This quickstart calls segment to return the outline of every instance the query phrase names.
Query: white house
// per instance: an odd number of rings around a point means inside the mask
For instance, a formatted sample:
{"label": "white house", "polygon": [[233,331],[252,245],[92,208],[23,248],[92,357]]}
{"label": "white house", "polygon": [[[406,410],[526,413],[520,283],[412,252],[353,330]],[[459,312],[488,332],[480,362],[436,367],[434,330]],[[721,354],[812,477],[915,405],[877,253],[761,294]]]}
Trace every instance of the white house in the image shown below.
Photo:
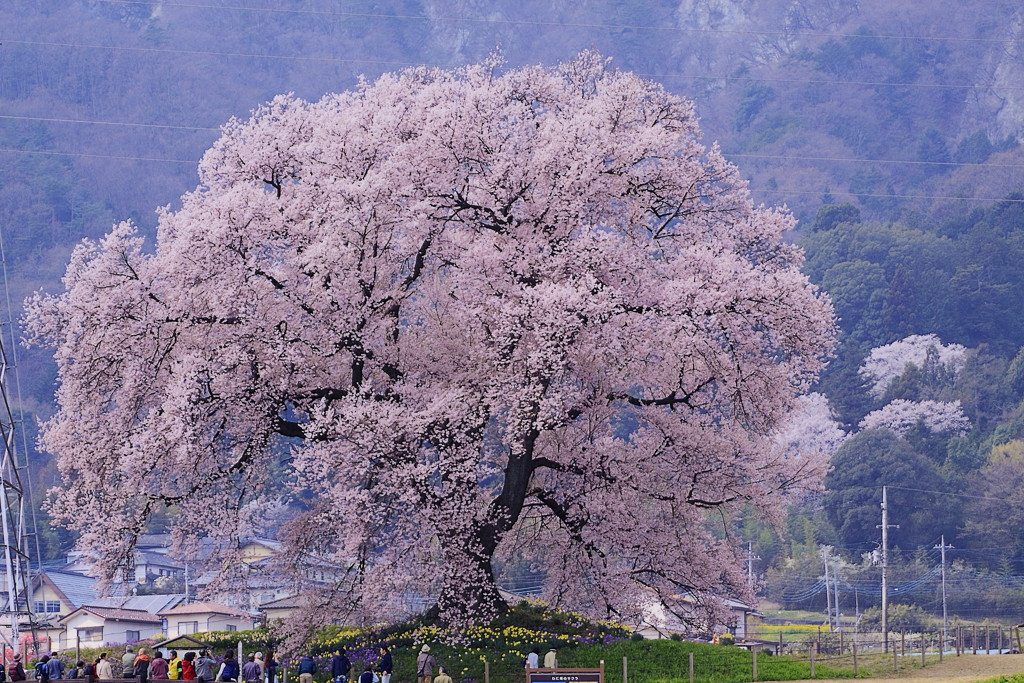
{"label": "white house", "polygon": [[167,622],[166,635],[170,637],[200,632],[249,630],[255,627],[257,620],[257,615],[215,602],[198,602],[194,603],[184,604],[157,613]]}
{"label": "white house", "polygon": [[95,606],[83,606],[58,620],[65,628],[63,639],[57,649],[73,648],[79,645],[86,647],[98,647],[124,643],[130,643],[156,636],[162,632],[162,620],[157,616],[145,610]]}
{"label": "white house", "polygon": [[[693,626],[686,625],[659,601],[653,601],[645,607],[643,620],[634,629],[646,638],[666,638],[675,633],[685,633],[695,630]],[[726,607],[730,615],[726,622],[696,629],[708,634],[731,633],[739,640],[745,639],[748,631],[748,620],[750,616],[759,614],[755,608],[741,601],[729,598],[718,598]],[[693,603],[693,599],[685,595],[677,597],[685,605]],[[693,618],[699,622],[700,618],[698,610],[692,610]]]}

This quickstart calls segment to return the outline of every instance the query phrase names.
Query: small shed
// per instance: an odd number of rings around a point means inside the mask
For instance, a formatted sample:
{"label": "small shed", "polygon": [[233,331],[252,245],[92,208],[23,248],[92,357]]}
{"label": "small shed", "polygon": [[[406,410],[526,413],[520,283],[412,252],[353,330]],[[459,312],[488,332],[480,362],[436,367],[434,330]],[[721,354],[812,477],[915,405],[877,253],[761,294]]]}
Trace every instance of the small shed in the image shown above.
{"label": "small shed", "polygon": [[180,635],[152,645],[155,649],[167,651],[168,650],[176,650],[182,658],[186,652],[193,652],[197,654],[202,650],[210,650],[213,646],[190,635]]}

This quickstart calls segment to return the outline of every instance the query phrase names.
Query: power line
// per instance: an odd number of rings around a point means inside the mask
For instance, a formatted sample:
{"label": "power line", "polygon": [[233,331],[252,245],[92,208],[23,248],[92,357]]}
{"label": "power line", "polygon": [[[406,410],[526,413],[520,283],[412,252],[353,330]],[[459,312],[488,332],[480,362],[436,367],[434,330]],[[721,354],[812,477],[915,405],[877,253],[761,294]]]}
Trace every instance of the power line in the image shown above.
{"label": "power line", "polygon": [[[869,193],[850,192],[832,188],[828,193],[837,195],[861,197],[891,199],[940,200],[950,200],[984,202],[1024,203],[1024,199],[1016,199],[1001,197],[960,197],[944,195],[919,195],[897,194]],[[790,195],[823,195],[825,191],[794,190],[783,188],[750,188],[751,192]],[[964,497],[975,497],[962,494],[947,494],[951,495],[960,495]],[[917,489],[904,489],[908,491]],[[894,489],[901,488],[893,486]]]}
{"label": "power line", "polygon": [[102,120],[70,119],[12,115],[0,115],[0,119],[13,120],[23,120],[54,123],[89,124],[100,125],[179,130],[208,131],[219,131],[219,128],[163,124],[155,124],[131,122],[122,122]]}
{"label": "power line", "polygon": [[[790,155],[722,152],[724,156],[731,158],[741,158],[804,161],[816,161],[842,163],[862,163],[962,167],[978,167],[1024,169],[1024,164],[1013,164],[978,162],[946,162],[893,159]],[[193,126],[93,119],[54,118],[23,115],[0,115],[0,119],[33,121],[51,123],[84,124],[178,130],[207,131],[219,132],[220,127],[201,126]]]}
{"label": "power line", "polygon": [[997,38],[972,38],[956,36],[935,36],[884,34],[872,34],[806,31],[723,29],[704,27],[683,27],[634,24],[615,24],[588,22],[569,22],[442,16],[435,17],[424,15],[347,12],[338,11],[267,8],[257,8],[227,5],[210,5],[195,3],[155,3],[136,0],[94,0],[105,4],[131,5],[165,9],[171,8],[208,9],[262,13],[289,14],[396,20],[403,21],[426,21],[442,23],[465,23],[528,26],[540,26],[562,28],[584,28],[614,30],[644,30],[668,32],[763,36],[804,37],[840,37],[864,39],[935,41],[1005,44],[1008,40]]}
{"label": "power line", "polygon": [[147,157],[96,154],[79,152],[65,152],[38,150],[29,150],[9,148],[0,148],[0,152],[54,156],[62,156],[109,159],[173,163],[198,164],[198,159],[189,160]]}
{"label": "power line", "polygon": [[[319,57],[296,55],[279,55],[267,54],[222,52],[129,46],[123,45],[118,46],[22,40],[0,38],[0,43],[52,47],[58,47],[151,53],[212,56],[217,57],[233,57],[263,59],[274,59],[308,61],[317,61],[335,63],[374,64],[396,66],[429,66],[422,63],[365,59]],[[450,68],[449,64],[442,68]]]}
{"label": "power line", "polygon": [[[456,65],[444,64],[429,65],[421,62],[393,61],[373,59],[362,59],[270,54],[224,52],[116,45],[105,45],[22,40],[0,37],[0,42],[21,45],[138,52],[147,53],[264,59],[291,60],[336,63],[369,64],[400,67],[422,66],[432,68],[452,68]],[[965,90],[992,90],[992,85],[922,83],[904,82],[779,78],[715,75],[709,76],[666,73],[633,72],[638,76],[658,80],[692,80],[835,85]],[[1024,86],[1000,86],[999,91],[1013,91],[1024,90]]]}
{"label": "power line", "polygon": [[[176,159],[122,155],[109,155],[80,152],[67,152],[10,148],[0,148],[0,153],[7,153],[54,156],[110,159],[132,161],[175,163],[197,165],[200,159]],[[848,192],[836,189],[828,192],[835,195],[889,199],[936,200],[1000,203],[1024,203],[1024,199],[1016,199],[1004,197],[961,197],[945,195],[921,195]],[[782,195],[822,195],[825,191],[815,191],[778,188],[754,188],[749,188],[752,193],[762,193]],[[946,495],[978,498],[980,497],[948,493]],[[1000,500],[990,498],[986,500]]]}
{"label": "power line", "polygon": [[979,167],[1002,168],[1024,169],[1024,164],[979,163],[975,162],[944,162],[909,160],[899,160],[864,158],[827,157],[787,155],[777,155],[750,153],[736,153],[722,152],[723,155],[732,158],[744,158],[803,161],[852,162],[886,164],[964,167]]}
{"label": "power line", "polygon": [[[990,497],[955,493],[951,492],[930,490],[899,486],[889,486],[889,488],[900,490],[917,492],[943,495],[991,501],[1005,503],[1005,499]],[[1024,202],[1024,199],[1020,200],[995,200],[998,201],[1003,201]]]}

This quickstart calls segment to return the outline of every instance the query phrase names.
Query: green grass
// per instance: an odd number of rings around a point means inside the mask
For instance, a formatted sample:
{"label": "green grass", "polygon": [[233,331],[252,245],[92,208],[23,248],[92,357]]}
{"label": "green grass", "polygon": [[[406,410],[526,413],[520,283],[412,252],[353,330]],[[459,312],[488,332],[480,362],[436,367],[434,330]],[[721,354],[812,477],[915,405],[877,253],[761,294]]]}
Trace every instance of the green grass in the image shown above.
{"label": "green grass", "polygon": [[[628,683],[685,683],[689,681],[689,654],[694,654],[695,681],[702,683],[745,683],[752,680],[752,655],[746,650],[734,647],[666,640],[646,641],[621,640],[613,643],[598,645],[582,645],[559,652],[559,665],[565,668],[596,668],[604,661],[605,683],[623,683],[623,658],[626,658]],[[810,678],[810,665],[806,659],[773,656],[763,652],[758,655],[758,679],[762,681],[804,680]],[[464,679],[483,683],[483,662],[464,659],[457,649],[440,644],[431,648],[439,663]],[[499,659],[497,651],[490,667],[490,683],[522,683],[524,674],[519,662],[521,655],[517,652]],[[818,678],[853,678],[852,663],[850,668],[818,664],[815,673]],[[395,671],[400,681],[409,681],[412,671],[398,664]],[[401,660],[408,661],[415,657],[413,652],[399,653]]]}
{"label": "green grass", "polygon": [[[347,649],[355,671],[361,671],[364,663],[374,663],[379,644],[386,643],[392,648],[395,664],[393,683],[415,682],[415,661],[421,645],[428,642],[439,666],[445,666],[456,683],[485,683],[485,671],[490,683],[524,683],[523,657],[535,646],[543,653],[551,646],[557,647],[560,668],[596,668],[604,661],[605,683],[689,683],[689,659],[692,653],[696,683],[745,683],[752,680],[752,654],[738,647],[669,640],[632,640],[625,629],[612,624],[594,624],[578,614],[557,612],[532,604],[521,604],[491,626],[451,632],[416,621],[374,631],[337,627],[326,629],[307,646],[320,668],[315,680],[324,683],[328,682],[328,659],[335,650]],[[763,651],[757,657],[758,681],[809,680],[811,666],[805,657],[775,656]],[[198,634],[220,653],[241,641],[246,653],[271,647],[273,637],[263,629],[246,632]],[[818,662],[815,673],[818,678],[853,678],[852,661],[840,657]],[[628,678],[623,682],[623,658],[628,665]],[[111,647],[111,656],[117,659],[123,650]],[[868,670],[866,658],[861,658],[861,673]],[[83,658],[96,655],[90,651],[82,650]],[[885,660],[879,660],[878,671],[884,671]]]}

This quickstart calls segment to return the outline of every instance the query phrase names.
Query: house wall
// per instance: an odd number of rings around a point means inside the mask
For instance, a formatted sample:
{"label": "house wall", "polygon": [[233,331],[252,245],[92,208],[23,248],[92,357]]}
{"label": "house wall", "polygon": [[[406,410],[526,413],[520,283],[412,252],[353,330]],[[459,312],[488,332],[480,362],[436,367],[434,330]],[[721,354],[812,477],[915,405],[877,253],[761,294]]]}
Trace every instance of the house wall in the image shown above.
{"label": "house wall", "polygon": [[59,645],[57,649],[61,650],[75,647],[80,635],[82,647],[101,646],[107,644],[103,632],[104,620],[94,615],[83,612],[66,621],[64,632],[54,639]]}
{"label": "house wall", "polygon": [[[236,616],[206,612],[204,613],[173,615],[167,616],[167,636],[170,638],[194,632],[246,630],[253,628],[254,620]],[[196,631],[190,630],[194,621],[195,623]],[[185,629],[178,627],[185,623]]]}
{"label": "house wall", "polygon": [[288,607],[286,608],[264,608],[263,611],[265,614],[268,622],[275,621],[281,621],[291,616],[297,609],[292,607]]}
{"label": "house wall", "polygon": [[[43,583],[32,592],[32,599],[33,603],[42,603],[43,608],[48,608],[50,604],[57,602],[59,605],[59,611],[50,611],[49,609],[37,610],[40,614],[46,615],[59,614],[62,616],[66,615],[73,611],[75,606],[70,605],[61,598],[53,588],[45,583]],[[34,609],[37,606],[33,605]]]}
{"label": "house wall", "polygon": [[251,563],[274,555],[275,551],[268,547],[262,544],[254,542],[250,542],[242,547],[239,551],[242,561]]}
{"label": "house wall", "polygon": [[[160,624],[154,624],[120,621],[107,621],[104,626],[103,635],[105,645],[125,643],[129,641],[128,634],[129,631],[138,633],[138,640],[143,640],[153,638],[159,636],[162,632]],[[136,641],[133,637],[132,642]]]}

